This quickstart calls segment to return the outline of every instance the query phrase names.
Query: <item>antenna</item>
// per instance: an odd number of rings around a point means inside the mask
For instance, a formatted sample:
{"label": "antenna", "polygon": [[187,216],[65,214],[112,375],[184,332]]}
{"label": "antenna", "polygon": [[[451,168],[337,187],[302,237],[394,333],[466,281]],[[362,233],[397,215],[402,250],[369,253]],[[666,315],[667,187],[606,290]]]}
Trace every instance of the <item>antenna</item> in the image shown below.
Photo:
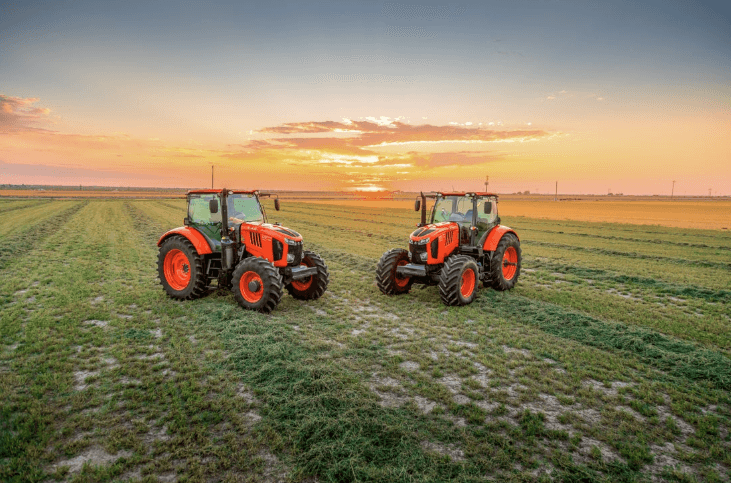
{"label": "antenna", "polygon": [[674,187],[676,182],[674,179],[672,182],[671,201],[673,199],[674,193]]}
{"label": "antenna", "polygon": [[212,165],[211,168],[211,189],[215,188],[214,187],[214,165]]}
{"label": "antenna", "polygon": [[557,187],[558,183],[556,180],[555,189],[555,196],[554,201],[557,201]]}
{"label": "antenna", "polygon": [[485,192],[489,191],[488,190],[489,180],[489,176],[486,176],[484,186],[485,184]]}

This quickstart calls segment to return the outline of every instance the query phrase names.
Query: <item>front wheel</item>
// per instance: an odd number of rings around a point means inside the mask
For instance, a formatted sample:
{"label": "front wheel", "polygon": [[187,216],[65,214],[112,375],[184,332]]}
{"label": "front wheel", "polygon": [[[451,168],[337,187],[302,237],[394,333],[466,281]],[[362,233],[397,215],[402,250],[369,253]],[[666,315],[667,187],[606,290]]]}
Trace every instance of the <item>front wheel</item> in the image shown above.
{"label": "front wheel", "polygon": [[270,313],[280,302],[282,295],[282,277],[271,262],[261,258],[246,258],[238,264],[233,273],[232,290],[236,300],[242,308],[258,311],[264,313]]}
{"label": "front wheel", "polygon": [[520,243],[516,236],[511,233],[507,233],[501,239],[493,255],[490,266],[491,285],[496,290],[504,291],[512,289],[517,282],[520,272],[522,256]]}
{"label": "front wheel", "polygon": [[397,267],[409,264],[408,250],[396,248],[388,251],[382,256],[377,266],[376,273],[376,282],[378,287],[381,292],[387,295],[395,295],[408,293],[413,283],[412,277],[399,277],[396,272]]}
{"label": "front wheel", "polygon": [[444,304],[450,306],[459,306],[466,305],[472,302],[476,298],[479,276],[479,269],[477,263],[473,258],[462,255],[455,255],[448,258],[445,263],[440,275],[439,288],[441,299]]}
{"label": "front wheel", "polygon": [[329,282],[329,273],[326,265],[320,256],[314,252],[304,251],[301,266],[312,267],[316,267],[317,271],[316,275],[311,276],[306,279],[300,280],[294,280],[286,286],[287,291],[295,298],[302,300],[314,300],[320,298],[326,290]]}

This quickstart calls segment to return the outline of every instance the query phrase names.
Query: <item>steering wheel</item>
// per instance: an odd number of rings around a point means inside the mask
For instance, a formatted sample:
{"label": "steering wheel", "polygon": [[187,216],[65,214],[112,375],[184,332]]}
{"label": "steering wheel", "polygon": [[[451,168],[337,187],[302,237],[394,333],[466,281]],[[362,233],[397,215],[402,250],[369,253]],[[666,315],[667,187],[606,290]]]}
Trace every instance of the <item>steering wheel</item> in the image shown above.
{"label": "steering wheel", "polygon": [[464,221],[464,214],[463,214],[459,212],[453,212],[449,217],[448,221],[459,222]]}

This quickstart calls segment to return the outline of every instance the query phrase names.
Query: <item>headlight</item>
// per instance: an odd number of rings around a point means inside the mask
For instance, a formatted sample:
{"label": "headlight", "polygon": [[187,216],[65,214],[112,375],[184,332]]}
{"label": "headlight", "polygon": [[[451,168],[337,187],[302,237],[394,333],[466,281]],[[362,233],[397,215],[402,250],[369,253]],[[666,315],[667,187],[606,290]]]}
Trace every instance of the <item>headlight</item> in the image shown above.
{"label": "headlight", "polygon": [[428,244],[430,240],[429,238],[426,238],[419,241],[412,242],[413,244],[418,245],[424,245]]}
{"label": "headlight", "polygon": [[298,244],[300,242],[287,238],[285,238],[286,243],[289,245],[293,246]]}
{"label": "headlight", "polygon": [[288,264],[293,263],[295,259],[295,255],[290,253],[290,254],[287,255],[287,262]]}

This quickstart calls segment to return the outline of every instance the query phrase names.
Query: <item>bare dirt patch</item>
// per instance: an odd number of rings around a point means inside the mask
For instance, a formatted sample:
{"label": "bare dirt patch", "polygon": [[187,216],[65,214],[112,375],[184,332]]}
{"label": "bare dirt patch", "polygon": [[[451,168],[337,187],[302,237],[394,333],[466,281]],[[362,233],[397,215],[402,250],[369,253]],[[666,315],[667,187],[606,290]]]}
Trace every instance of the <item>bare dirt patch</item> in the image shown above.
{"label": "bare dirt patch", "polygon": [[92,319],[93,320],[86,320],[82,322],[82,324],[86,325],[97,326],[95,327],[106,328],[110,322],[101,320],[96,320]]}
{"label": "bare dirt patch", "polygon": [[68,467],[70,473],[76,473],[80,471],[85,464],[98,465],[107,465],[113,463],[123,457],[129,457],[133,453],[126,451],[119,451],[115,456],[108,453],[102,448],[98,446],[92,446],[80,454],[70,459],[57,462],[50,467],[51,471],[55,471],[63,466]]}
{"label": "bare dirt patch", "polygon": [[74,376],[75,381],[74,390],[81,391],[89,387],[85,380],[89,377],[98,375],[98,371],[75,371]]}
{"label": "bare dirt patch", "polygon": [[421,445],[425,450],[448,456],[454,461],[464,461],[464,451],[458,448],[453,445],[446,445],[438,443],[427,441],[422,441]]}

